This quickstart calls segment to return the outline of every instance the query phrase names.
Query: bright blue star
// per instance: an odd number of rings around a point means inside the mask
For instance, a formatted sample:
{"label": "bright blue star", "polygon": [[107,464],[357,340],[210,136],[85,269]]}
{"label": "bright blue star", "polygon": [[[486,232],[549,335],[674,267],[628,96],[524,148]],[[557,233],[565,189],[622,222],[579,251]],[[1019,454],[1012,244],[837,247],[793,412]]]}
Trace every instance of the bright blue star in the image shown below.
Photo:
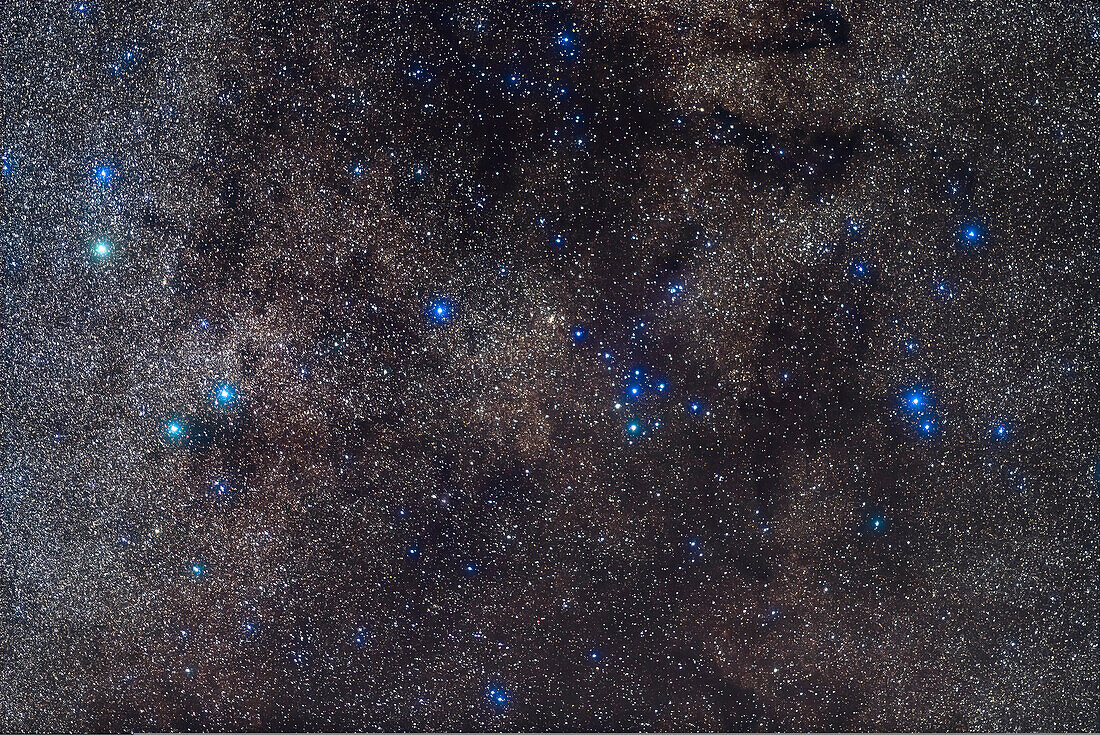
{"label": "bright blue star", "polygon": [[627,432],[632,436],[638,436],[644,431],[644,427],[640,420],[635,419],[628,422],[626,428]]}
{"label": "bright blue star", "polygon": [[598,663],[602,659],[602,655],[599,650],[595,649],[590,649],[587,654],[588,660],[594,663]]}
{"label": "bright blue star", "polygon": [[92,244],[91,249],[91,253],[93,257],[99,260],[106,259],[111,253],[111,242],[105,237],[98,237]]}
{"label": "bright blue star", "polygon": [[566,242],[564,235],[560,234],[556,234],[551,237],[551,242],[554,247],[560,249],[565,246]]}
{"label": "bright blue star", "polygon": [[213,395],[213,401],[216,407],[229,407],[235,404],[238,398],[238,391],[234,386],[228,383],[223,383],[216,388]]}
{"label": "bright blue star", "polygon": [[406,555],[408,558],[415,559],[419,557],[420,553],[420,549],[418,545],[412,545],[406,548]]}
{"label": "bright blue star", "polygon": [[115,170],[110,164],[104,163],[100,163],[95,166],[93,172],[93,176],[96,182],[105,186],[110,185],[114,181],[116,174]]}
{"label": "bright blue star", "polygon": [[704,412],[704,406],[701,400],[692,398],[688,400],[685,407],[688,412],[693,415],[698,415]]}
{"label": "bright blue star", "polygon": [[491,684],[486,689],[485,695],[490,705],[497,709],[504,709],[511,703],[511,693],[505,688],[498,684]]}
{"label": "bright blue star", "polygon": [[885,516],[876,513],[871,515],[867,519],[867,525],[872,534],[879,535],[885,533],[888,528],[888,521]]}
{"label": "bright blue star", "polygon": [[984,244],[986,237],[986,227],[979,221],[974,220],[963,223],[959,228],[959,246],[964,249],[971,249],[979,247]]}
{"label": "bright blue star", "polygon": [[453,316],[454,308],[451,302],[446,299],[438,298],[429,302],[427,311],[429,319],[436,324],[444,324],[450,321]]}
{"label": "bright blue star", "polygon": [[900,408],[911,422],[911,426],[919,436],[926,438],[939,434],[939,426],[934,410],[934,399],[931,393],[925,388],[921,386],[915,386],[904,392],[899,398]]}
{"label": "bright blue star", "polygon": [[867,278],[870,272],[870,265],[862,259],[858,258],[851,262],[849,269],[849,276],[855,280],[863,280]]}
{"label": "bright blue star", "polygon": [[477,574],[478,570],[478,567],[476,563],[471,561],[464,564],[463,571],[466,575],[471,576]]}
{"label": "bright blue star", "polygon": [[930,405],[931,398],[929,393],[924,389],[920,387],[913,387],[902,395],[902,404],[905,409],[911,412],[919,412]]}
{"label": "bright blue star", "polygon": [[183,438],[186,434],[186,426],[180,419],[169,419],[164,426],[164,435],[170,440],[178,440]]}
{"label": "bright blue star", "polygon": [[996,441],[1004,440],[1009,438],[1011,434],[1011,428],[1007,422],[1002,421],[996,423],[991,427],[990,431],[992,438]]}
{"label": "bright blue star", "polygon": [[578,344],[584,341],[588,333],[586,328],[581,326],[575,326],[571,332],[572,340]]}
{"label": "bright blue star", "polygon": [[919,421],[917,428],[918,433],[925,438],[934,436],[938,433],[938,429],[934,421],[928,417]]}
{"label": "bright blue star", "polygon": [[207,568],[205,564],[195,560],[188,565],[188,571],[191,577],[198,579],[199,578],[203,578],[207,573]]}

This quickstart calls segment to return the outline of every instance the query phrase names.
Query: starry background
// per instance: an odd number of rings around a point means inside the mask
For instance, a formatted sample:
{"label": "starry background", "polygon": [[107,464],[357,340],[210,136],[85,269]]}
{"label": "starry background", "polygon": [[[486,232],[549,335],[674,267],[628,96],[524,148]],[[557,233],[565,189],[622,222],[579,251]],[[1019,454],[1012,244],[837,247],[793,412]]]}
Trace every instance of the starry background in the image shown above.
{"label": "starry background", "polygon": [[1100,2],[811,2],[435,3],[24,0],[3,6],[4,381],[0,721],[3,730],[1093,730],[1098,723],[1096,490],[1100,476],[1097,166],[1100,161]]}

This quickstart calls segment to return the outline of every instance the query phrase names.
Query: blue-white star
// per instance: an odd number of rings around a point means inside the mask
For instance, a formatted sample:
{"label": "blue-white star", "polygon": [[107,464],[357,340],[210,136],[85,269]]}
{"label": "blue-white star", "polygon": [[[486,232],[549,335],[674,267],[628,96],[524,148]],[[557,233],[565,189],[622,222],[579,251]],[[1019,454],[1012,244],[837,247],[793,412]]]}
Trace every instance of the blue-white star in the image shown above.
{"label": "blue-white star", "polygon": [[510,704],[511,698],[510,692],[505,688],[498,684],[492,684],[487,687],[486,692],[486,697],[491,706],[497,709],[504,709]]}
{"label": "blue-white star", "polygon": [[448,299],[438,298],[432,300],[428,306],[428,316],[431,321],[436,324],[444,324],[450,321],[453,316],[454,310],[453,304]]}
{"label": "blue-white star", "polygon": [[101,163],[94,166],[93,175],[96,182],[105,186],[110,184],[114,181],[116,174],[114,168],[109,164],[105,163]]}
{"label": "blue-white star", "polygon": [[224,383],[216,387],[213,396],[213,401],[216,407],[224,408],[233,406],[237,402],[238,394],[237,390],[232,384]]}
{"label": "blue-white star", "polygon": [[105,237],[99,237],[91,244],[91,255],[98,260],[105,260],[111,253],[112,249],[110,240]]}

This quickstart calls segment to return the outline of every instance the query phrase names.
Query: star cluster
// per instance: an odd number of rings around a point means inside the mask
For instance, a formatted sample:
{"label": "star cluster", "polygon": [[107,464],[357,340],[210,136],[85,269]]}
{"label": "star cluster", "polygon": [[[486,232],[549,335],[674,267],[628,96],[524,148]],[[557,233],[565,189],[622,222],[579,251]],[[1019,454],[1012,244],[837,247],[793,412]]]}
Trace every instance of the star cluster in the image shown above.
{"label": "star cluster", "polygon": [[631,2],[144,2],[21,0],[4,6],[3,93],[5,460],[0,501],[3,557],[0,724],[2,731],[264,730],[289,731],[1091,730],[1098,726],[1096,493],[1100,478],[1097,167],[1100,163],[1100,10],[1091,3]]}

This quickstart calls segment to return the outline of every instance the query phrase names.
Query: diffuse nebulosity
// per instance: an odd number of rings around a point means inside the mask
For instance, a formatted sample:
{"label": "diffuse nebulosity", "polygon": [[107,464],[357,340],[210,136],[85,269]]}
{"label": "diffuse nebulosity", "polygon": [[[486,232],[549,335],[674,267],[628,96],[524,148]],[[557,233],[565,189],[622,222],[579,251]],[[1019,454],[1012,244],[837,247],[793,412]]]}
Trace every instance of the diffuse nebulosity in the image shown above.
{"label": "diffuse nebulosity", "polygon": [[1100,19],[1087,4],[673,3],[170,3],[89,1],[11,4],[4,9],[5,370],[3,728],[17,730],[1086,730],[1096,727],[1096,392],[1095,89]]}

